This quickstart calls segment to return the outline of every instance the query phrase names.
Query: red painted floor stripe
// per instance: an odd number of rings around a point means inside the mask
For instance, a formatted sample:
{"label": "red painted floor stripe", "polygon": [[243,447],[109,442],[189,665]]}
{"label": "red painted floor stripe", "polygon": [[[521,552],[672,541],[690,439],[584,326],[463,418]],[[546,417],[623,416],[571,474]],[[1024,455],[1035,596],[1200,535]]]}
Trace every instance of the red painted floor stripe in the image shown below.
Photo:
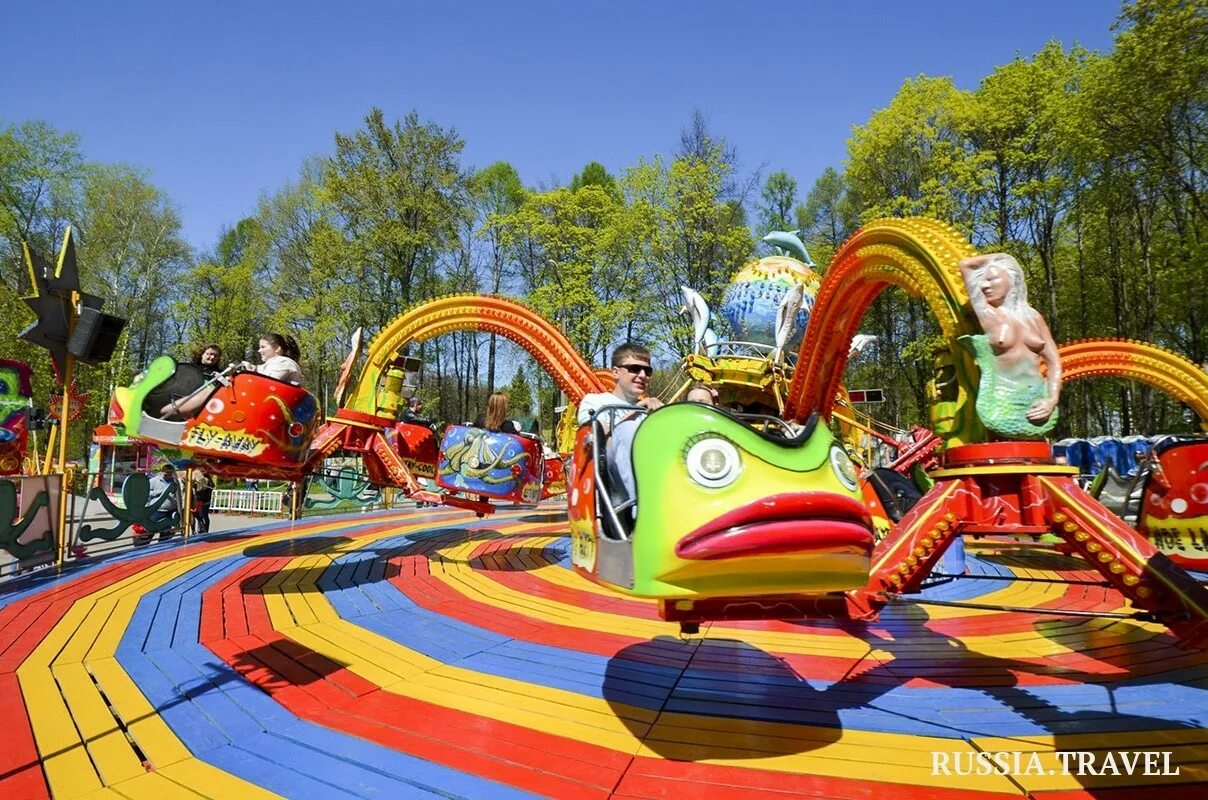
{"label": "red painted floor stripe", "polygon": [[48,785],[40,764],[40,759],[16,675],[12,673],[0,674],[0,720],[4,721],[4,740],[0,750],[0,796],[8,798],[31,800],[50,797]]}
{"label": "red painted floor stripe", "polygon": [[[541,620],[456,592],[455,583],[428,573],[434,563],[427,553],[409,552],[394,559],[400,564],[399,575],[389,580],[419,606],[513,638],[610,657],[625,648],[647,640],[634,637],[582,629]],[[937,686],[974,686],[986,684],[985,667],[990,666],[1002,673],[989,682],[1000,685],[1035,685],[1061,683],[1102,675],[1102,680],[1112,679],[1114,670],[1076,653],[1045,659],[1002,660],[981,658],[969,653],[957,667],[947,636],[931,631],[929,622],[926,628],[916,625],[907,653],[900,659],[897,670],[890,666],[880,671],[882,680],[914,687]],[[862,656],[849,657],[769,652],[798,673],[822,680],[849,679],[883,664]],[[728,658],[713,665],[719,671],[746,671],[748,667]],[[927,656],[922,643],[932,638],[937,642],[934,659]],[[423,543],[431,550],[442,546],[445,542],[428,540]],[[796,632],[812,632],[808,626],[797,625]],[[942,681],[927,677],[939,671],[944,677]],[[887,650],[892,651],[893,638],[885,637]],[[1062,658],[1078,664],[1080,669],[1063,663]],[[501,582],[513,580],[510,576],[493,578]],[[877,630],[875,622],[869,629]]]}
{"label": "red painted floor stripe", "polygon": [[[335,663],[314,654],[270,628],[262,595],[245,594],[246,618],[254,622],[251,635],[234,640],[203,640],[203,644],[252,682],[302,718],[378,742],[410,754],[550,796],[563,797],[606,797],[630,758],[611,750],[543,734],[518,726],[387,693]],[[203,591],[202,612],[203,630],[220,629],[223,605],[218,601],[228,584],[243,584],[250,576],[242,570]],[[270,573],[281,565],[269,562],[256,565],[256,571]],[[299,659],[309,659],[307,667]]]}

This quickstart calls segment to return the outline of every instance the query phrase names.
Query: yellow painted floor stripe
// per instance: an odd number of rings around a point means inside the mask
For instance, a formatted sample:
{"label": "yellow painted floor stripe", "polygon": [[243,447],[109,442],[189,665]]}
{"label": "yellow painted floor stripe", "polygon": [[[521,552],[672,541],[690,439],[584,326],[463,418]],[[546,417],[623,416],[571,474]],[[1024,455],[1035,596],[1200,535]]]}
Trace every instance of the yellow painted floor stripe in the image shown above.
{"label": "yellow painted floor stripe", "polygon": [[[730,719],[673,715],[657,718],[654,712],[571,692],[432,662],[436,665],[386,688],[390,692],[472,714],[528,727],[538,732],[588,742],[626,753],[775,769],[789,772],[884,780],[934,786],[929,753],[934,748],[971,751],[971,746],[957,740]],[[285,596],[269,605],[273,626],[291,638],[306,630],[307,646],[363,676],[382,667],[382,655],[409,665],[425,657],[396,642],[371,634],[362,640],[371,644],[336,647],[321,637],[326,623],[298,627],[289,607],[294,600]],[[292,584],[292,591],[305,594],[311,608],[328,601],[312,585],[322,571],[312,570],[310,560],[304,556],[289,563],[284,570],[307,577]],[[810,731],[819,745],[797,753],[794,746],[783,747],[786,752],[773,755],[750,748],[764,737],[774,742],[778,734],[790,741],[802,738],[802,731]],[[467,552],[481,544],[481,539],[456,546],[452,555],[442,550],[444,566],[459,577],[464,577]],[[953,776],[951,785],[987,791],[986,776]],[[659,733],[676,734],[677,741],[658,743]],[[868,753],[878,752],[880,764],[869,765]],[[1001,778],[1000,791],[1012,791],[1010,784]],[[648,734],[657,747],[641,743]],[[357,540],[363,546],[371,545],[371,539]],[[880,759],[880,753],[900,753]],[[483,587],[499,586],[489,581]]]}
{"label": "yellow painted floor stripe", "polygon": [[[56,798],[146,796],[165,786],[157,781],[130,783],[140,778],[131,765],[140,764],[109,713],[97,685],[104,690],[115,712],[158,771],[186,776],[188,785],[196,787],[224,787],[224,796],[254,799],[279,797],[193,757],[116,662],[115,651],[143,595],[199,566],[238,553],[249,545],[245,539],[201,553],[192,553],[187,545],[178,557],[158,564],[78,599],[16,670],[49,787]],[[255,544],[261,545],[348,527],[347,521],[295,526],[256,537]],[[417,529],[433,524],[428,521],[411,527]],[[388,517],[373,522],[391,522]]]}
{"label": "yellow painted floor stripe", "polygon": [[[557,735],[596,743],[622,752],[805,773],[935,786],[928,754],[933,748],[951,752],[973,747],[958,740],[679,714],[664,714],[447,665],[341,619],[315,583],[337,556],[433,523],[429,520],[338,544],[325,553],[295,557],[262,588],[273,625],[285,635],[398,694]],[[242,541],[206,553],[165,562],[78,600],[17,671],[49,781],[57,797],[194,797],[203,790],[215,797],[275,797],[193,757],[159,717],[113,656],[141,596],[202,564],[231,555],[248,545]],[[483,539],[441,544],[429,556],[432,574],[466,596],[525,615],[538,624],[568,625],[590,631],[606,630],[641,639],[678,631],[674,625],[580,608],[519,593],[472,569],[468,561]],[[920,657],[934,658],[934,639],[926,636],[896,642],[891,655],[853,637],[751,631],[712,626],[701,647],[738,646],[713,637],[735,638],[774,652],[900,658],[917,645]],[[1067,653],[1070,649],[1024,632],[1008,637],[979,636],[961,640],[970,657],[1002,658]],[[93,677],[158,771],[130,776],[133,751],[123,748]],[[601,595],[608,592],[560,567],[544,566],[504,549],[499,558],[520,558],[542,579]],[[1135,733],[1136,745],[1167,740],[1189,748],[1203,744],[1186,730]],[[269,533],[256,539],[258,545],[344,527],[344,522]],[[1075,737],[1027,737],[1027,747],[1072,749]],[[945,784],[989,791],[988,776],[953,776]],[[544,533],[514,540],[516,548],[542,548],[558,538]],[[1047,776],[1035,785],[1044,788],[1079,788],[1074,776]],[[526,530],[547,529],[549,524],[516,523],[502,531],[510,538]],[[990,750],[1001,741],[985,737],[972,743]],[[1113,734],[1113,747],[1126,740],[1127,734]],[[1208,777],[1201,766],[1192,765],[1193,775]],[[1011,739],[1008,749],[1021,749],[1022,740]],[[877,753],[877,763],[869,765],[869,752]],[[1119,626],[1107,635],[1119,640]],[[1086,746],[1103,742],[1100,734]]]}

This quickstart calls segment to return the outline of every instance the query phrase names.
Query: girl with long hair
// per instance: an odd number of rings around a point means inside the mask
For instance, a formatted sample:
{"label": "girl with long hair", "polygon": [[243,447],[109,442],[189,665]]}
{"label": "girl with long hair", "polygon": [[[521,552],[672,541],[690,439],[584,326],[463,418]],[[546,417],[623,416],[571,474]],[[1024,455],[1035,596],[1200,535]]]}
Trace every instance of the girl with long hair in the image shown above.
{"label": "girl with long hair", "polygon": [[514,421],[508,419],[509,405],[508,396],[503,392],[496,392],[489,396],[486,413],[475,422],[475,427],[480,427],[490,431],[510,433],[520,433],[519,428]]}

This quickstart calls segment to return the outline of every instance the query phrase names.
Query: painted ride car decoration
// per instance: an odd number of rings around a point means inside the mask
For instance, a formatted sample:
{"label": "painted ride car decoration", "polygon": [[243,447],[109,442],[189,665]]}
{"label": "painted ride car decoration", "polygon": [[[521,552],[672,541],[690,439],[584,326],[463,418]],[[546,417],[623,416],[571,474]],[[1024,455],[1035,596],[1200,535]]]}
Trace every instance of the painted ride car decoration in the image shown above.
{"label": "painted ride car decoration", "polygon": [[0,359],[0,475],[16,475],[21,473],[28,440],[30,401],[32,396],[31,369],[27,363],[20,361]]}
{"label": "painted ride car decoration", "polygon": [[629,594],[676,601],[725,596],[755,597],[788,592],[825,593],[858,588],[866,583],[874,531],[851,460],[816,416],[799,429],[780,428],[762,431],[713,406],[679,402],[650,413],[638,428],[633,444],[637,513],[615,525],[607,511],[612,498],[600,496],[618,488],[600,475],[606,447],[591,440],[599,426],[583,426],[574,457],[569,504],[573,565],[580,574]]}
{"label": "painted ride car decoration", "polygon": [[272,468],[298,471],[306,462],[312,438],[320,421],[320,409],[314,397],[301,387],[255,373],[237,373],[213,385],[203,405],[187,420],[162,419],[161,407],[187,397],[207,383],[197,367],[191,364],[179,364],[165,355],[155,359],[130,387],[116,388],[110,410],[110,426],[129,437],[180,447],[184,452],[209,460],[248,462]]}
{"label": "painted ride car decoration", "polygon": [[446,428],[442,441],[436,483],[447,490],[518,502],[534,503],[541,499],[544,461],[539,440],[509,433],[494,432],[472,426],[452,425]]}
{"label": "painted ride car decoration", "polygon": [[1174,437],[1156,442],[1153,453],[1158,462],[1145,481],[1141,508],[1138,518],[1138,530],[1149,538],[1177,564],[1188,569],[1208,571],[1208,438],[1198,437]]}

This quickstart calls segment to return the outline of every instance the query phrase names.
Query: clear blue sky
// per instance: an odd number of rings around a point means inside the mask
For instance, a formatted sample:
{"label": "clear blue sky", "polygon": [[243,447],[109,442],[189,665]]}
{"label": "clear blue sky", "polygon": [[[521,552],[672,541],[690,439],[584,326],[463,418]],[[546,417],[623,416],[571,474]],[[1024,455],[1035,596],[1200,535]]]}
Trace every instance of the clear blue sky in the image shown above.
{"label": "clear blue sky", "polygon": [[258,197],[295,177],[304,158],[331,151],[333,131],[353,131],[373,104],[393,120],[411,108],[466,139],[465,162],[477,166],[508,159],[528,184],[565,182],[587,162],[596,159],[614,172],[648,155],[672,150],[695,107],[703,110],[713,131],[736,145],[743,169],[786,170],[800,182],[802,195],[827,165],[840,165],[851,128],[888,102],[905,78],[919,74],[950,75],[964,88],[973,88],[995,66],[1036,52],[1050,39],[1106,52],[1120,4],[1111,0],[936,0],[921,2],[795,0],[780,3],[687,1],[545,2],[256,2],[34,2],[19,0],[3,12],[6,46],[0,52],[0,122],[40,119],[80,134],[86,158],[143,165],[181,208],[187,238],[195,247],[212,247],[220,230],[253,211]]}

